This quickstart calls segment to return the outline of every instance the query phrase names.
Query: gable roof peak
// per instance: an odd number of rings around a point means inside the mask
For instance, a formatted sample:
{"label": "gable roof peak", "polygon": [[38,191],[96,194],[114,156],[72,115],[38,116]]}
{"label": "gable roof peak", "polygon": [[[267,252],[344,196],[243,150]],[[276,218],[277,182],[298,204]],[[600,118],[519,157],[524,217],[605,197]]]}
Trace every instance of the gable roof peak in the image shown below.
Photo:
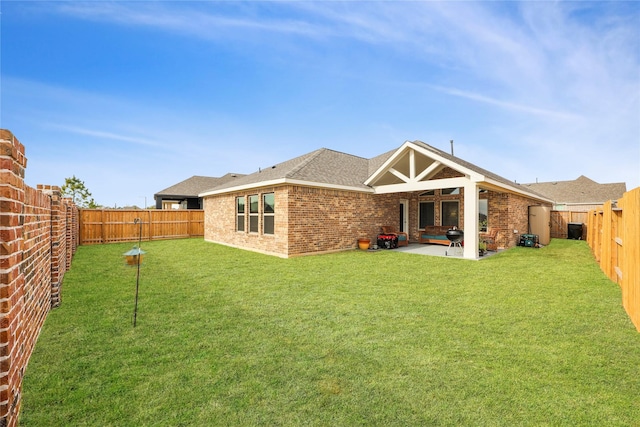
{"label": "gable roof peak", "polygon": [[584,175],[580,175],[575,181],[577,182],[581,182],[596,183],[595,181],[589,178]]}

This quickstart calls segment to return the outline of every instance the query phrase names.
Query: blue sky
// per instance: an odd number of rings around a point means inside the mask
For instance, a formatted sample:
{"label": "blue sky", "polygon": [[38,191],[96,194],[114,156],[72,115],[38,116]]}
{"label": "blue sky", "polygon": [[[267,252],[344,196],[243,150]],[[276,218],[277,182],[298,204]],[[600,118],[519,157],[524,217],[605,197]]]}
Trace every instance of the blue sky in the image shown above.
{"label": "blue sky", "polygon": [[228,172],[250,173],[323,147],[369,158],[398,147],[406,140],[420,140],[447,151],[453,138],[457,156],[519,183],[570,180],[585,175],[601,183],[626,182],[628,190],[640,185],[640,2],[576,2],[266,1],[252,2],[92,1],[82,2],[6,0],[1,3],[1,88],[0,127],[10,129],[27,148],[27,184],[61,184],[72,174],[83,180],[99,205],[116,206],[153,204],[153,194],[194,175],[221,176]]}

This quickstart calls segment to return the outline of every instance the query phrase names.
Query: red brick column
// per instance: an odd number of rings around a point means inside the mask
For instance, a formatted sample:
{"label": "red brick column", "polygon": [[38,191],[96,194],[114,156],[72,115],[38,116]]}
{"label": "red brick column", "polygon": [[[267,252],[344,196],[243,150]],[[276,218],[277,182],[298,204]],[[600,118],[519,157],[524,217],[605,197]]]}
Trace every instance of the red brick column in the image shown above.
{"label": "red brick column", "polygon": [[51,306],[55,308],[59,306],[61,302],[60,292],[64,275],[67,270],[67,238],[66,234],[67,230],[67,207],[63,200],[60,187],[47,185],[37,185],[38,190],[50,197],[51,203],[50,221],[51,239],[51,247],[50,251],[51,263]]}
{"label": "red brick column", "polygon": [[9,131],[0,129],[0,426],[11,426],[16,424],[20,403],[20,395],[24,363],[24,352],[18,344],[22,330],[22,315],[25,278],[21,268],[23,249],[23,210],[25,198],[24,174],[27,162],[24,147]]}
{"label": "red brick column", "polygon": [[78,209],[70,197],[63,198],[63,203],[66,208],[66,232],[67,248],[66,252],[67,262],[67,271],[71,266],[72,258],[76,251],[78,244],[79,231],[78,216]]}

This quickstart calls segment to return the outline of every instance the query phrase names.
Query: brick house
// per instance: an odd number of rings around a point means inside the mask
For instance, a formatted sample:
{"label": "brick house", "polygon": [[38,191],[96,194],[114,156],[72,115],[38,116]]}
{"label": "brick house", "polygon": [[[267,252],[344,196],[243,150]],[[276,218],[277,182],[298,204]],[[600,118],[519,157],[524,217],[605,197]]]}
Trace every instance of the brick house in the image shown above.
{"label": "brick house", "polygon": [[533,206],[551,206],[552,201],[541,195],[452,155],[419,141],[408,141],[398,148],[370,159],[359,157],[323,148],[217,186],[199,194],[203,200],[205,215],[205,240],[236,247],[284,257],[324,253],[353,249],[357,246],[357,239],[364,237],[375,239],[382,226],[391,225],[407,233],[410,242],[418,242],[421,231],[443,235],[453,225],[465,232],[464,258],[476,259],[480,231],[485,227],[498,230],[497,247],[507,248],[517,244],[518,234],[528,230],[528,207]]}
{"label": "brick house", "polygon": [[154,197],[156,204],[156,209],[202,209],[202,199],[198,195],[202,192],[213,187],[228,183],[232,181],[243,174],[229,173],[221,177],[193,176],[161,191],[155,194]]}

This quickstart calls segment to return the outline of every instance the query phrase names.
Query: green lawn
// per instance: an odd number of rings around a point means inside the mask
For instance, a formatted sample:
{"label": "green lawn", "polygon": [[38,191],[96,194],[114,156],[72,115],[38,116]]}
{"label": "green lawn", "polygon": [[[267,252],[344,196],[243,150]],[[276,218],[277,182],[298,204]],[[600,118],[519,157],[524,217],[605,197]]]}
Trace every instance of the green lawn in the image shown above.
{"label": "green lawn", "polygon": [[567,425],[620,426],[640,425],[640,336],[621,307],[620,288],[601,273],[584,241],[555,240],[545,249],[515,248],[478,262],[386,251],[354,251],[286,260],[190,239],[142,243],[148,253],[141,271],[137,328],[132,328],[136,269],[125,266],[122,255],[131,245],[81,246],[64,280],[62,306],[50,313],[24,377],[21,426],[235,426],[442,425],[461,426]]}

